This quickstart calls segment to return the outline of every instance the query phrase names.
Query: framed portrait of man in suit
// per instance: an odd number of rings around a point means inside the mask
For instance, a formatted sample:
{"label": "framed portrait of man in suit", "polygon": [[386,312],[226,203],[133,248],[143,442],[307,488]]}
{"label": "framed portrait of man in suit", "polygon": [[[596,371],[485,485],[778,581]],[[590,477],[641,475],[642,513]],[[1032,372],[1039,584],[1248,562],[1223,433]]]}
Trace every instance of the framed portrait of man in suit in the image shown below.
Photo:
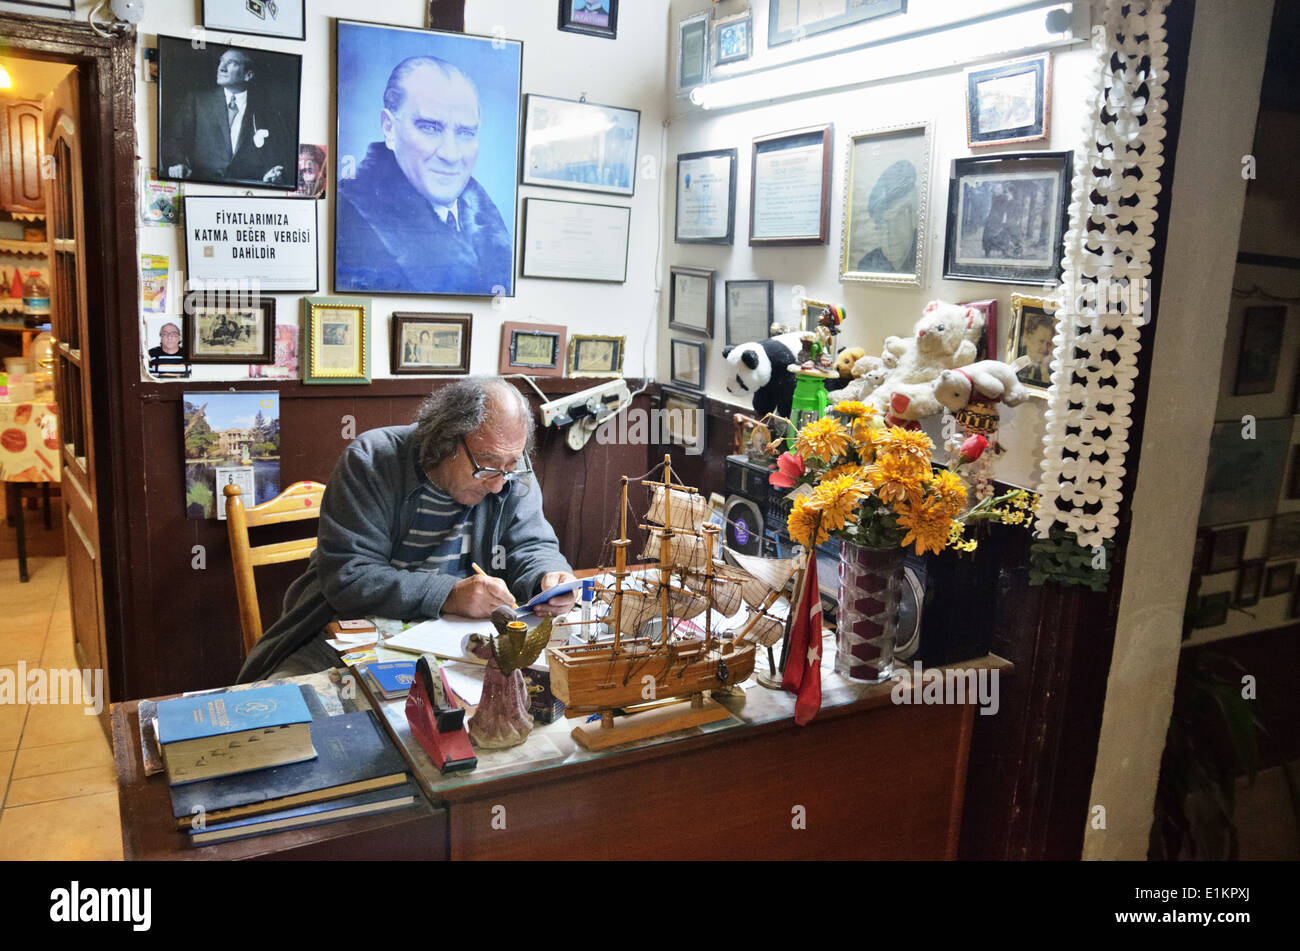
{"label": "framed portrait of man in suit", "polygon": [[337,111],[334,291],[351,292],[490,297],[513,296],[517,184],[519,180],[522,43],[513,40],[338,20],[337,26]]}
{"label": "framed portrait of man in suit", "polygon": [[158,169],[160,179],[259,187],[292,191],[297,187],[301,56],[213,43],[196,50],[189,39],[159,35]]}

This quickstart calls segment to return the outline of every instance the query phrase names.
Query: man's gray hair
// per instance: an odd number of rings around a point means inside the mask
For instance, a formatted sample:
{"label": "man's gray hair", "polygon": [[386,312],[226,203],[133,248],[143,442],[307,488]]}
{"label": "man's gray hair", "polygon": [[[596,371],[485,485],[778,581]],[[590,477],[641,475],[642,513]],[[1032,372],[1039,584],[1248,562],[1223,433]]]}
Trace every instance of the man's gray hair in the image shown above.
{"label": "man's gray hair", "polygon": [[425,471],[454,455],[459,447],[461,438],[473,432],[502,412],[516,411],[527,428],[526,452],[531,443],[535,427],[534,417],[528,400],[511,384],[500,377],[473,376],[455,380],[434,391],[421,405],[416,422],[415,437],[419,461]]}
{"label": "man's gray hair", "polygon": [[454,64],[440,58],[431,56],[417,56],[407,58],[398,64],[391,73],[383,95],[383,107],[393,113],[397,112],[405,101],[407,91],[405,81],[408,75],[418,68],[427,66],[437,70],[448,79],[459,79],[466,83],[478,99],[478,90],[476,85],[466,73]]}

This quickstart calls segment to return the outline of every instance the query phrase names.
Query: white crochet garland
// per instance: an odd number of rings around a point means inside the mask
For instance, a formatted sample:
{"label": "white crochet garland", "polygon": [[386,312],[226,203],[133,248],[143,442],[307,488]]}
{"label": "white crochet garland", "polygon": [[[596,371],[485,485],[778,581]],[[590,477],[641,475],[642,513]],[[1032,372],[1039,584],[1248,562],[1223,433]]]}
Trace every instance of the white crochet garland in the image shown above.
{"label": "white crochet garland", "polygon": [[1075,151],[1069,228],[1064,241],[1063,277],[1054,343],[1036,527],[1038,537],[1046,537],[1053,525],[1062,522],[1082,546],[1095,547],[1114,535],[1121,495],[1140,330],[1148,280],[1167,105],[1164,99],[1167,45],[1164,41],[1164,0],[1107,0],[1102,24],[1093,28],[1095,64],[1094,98],[1081,144]]}

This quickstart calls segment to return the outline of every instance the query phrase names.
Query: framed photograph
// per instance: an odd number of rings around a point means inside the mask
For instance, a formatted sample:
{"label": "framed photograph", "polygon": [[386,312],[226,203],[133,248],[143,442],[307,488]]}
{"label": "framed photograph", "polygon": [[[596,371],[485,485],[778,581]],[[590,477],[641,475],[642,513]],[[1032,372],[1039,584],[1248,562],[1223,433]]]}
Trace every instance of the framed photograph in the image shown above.
{"label": "framed photograph", "polygon": [[1199,529],[1195,541],[1192,571],[1201,574],[1207,573],[1211,534],[1209,530]]}
{"label": "framed photograph", "polygon": [[1292,417],[1256,420],[1254,439],[1242,439],[1242,425],[1238,420],[1217,423],[1212,427],[1210,449],[1198,523],[1207,526],[1230,524],[1270,518],[1276,513],[1286,464],[1291,453]]}
{"label": "framed photograph", "polygon": [[707,432],[707,415],[705,407],[705,396],[701,393],[691,393],[665,386],[661,390],[661,406],[663,422],[661,431],[666,445],[681,445],[697,452],[706,444]]}
{"label": "framed photograph", "polygon": [[970,148],[1047,140],[1050,116],[1051,65],[1050,53],[988,67],[966,70],[967,92],[967,137]]}
{"label": "framed photograph", "polygon": [[531,198],[524,199],[521,277],[622,283],[626,281],[630,228],[630,207]]}
{"label": "framed photograph", "polygon": [[249,364],[272,363],[274,358],[275,322],[275,299],[234,295],[207,295],[200,292],[189,292],[184,303],[184,324],[183,339],[187,341],[185,358],[192,364]]}
{"label": "framed photograph", "polygon": [[984,330],[976,346],[976,360],[995,359],[1002,350],[997,317],[998,313],[998,299],[985,299],[958,303],[963,307],[973,307],[980,311],[984,318]]}
{"label": "framed photograph", "polygon": [[841,281],[860,281],[891,285],[919,286],[924,264],[925,230],[931,150],[931,127],[928,121],[874,129],[851,136],[846,153],[846,196],[844,204],[840,274]]}
{"label": "framed photograph", "polygon": [[298,197],[317,199],[325,197],[328,175],[327,147],[322,145],[304,143],[299,145],[298,160],[298,186],[294,193]]}
{"label": "framed photograph", "polygon": [[1295,561],[1282,564],[1267,566],[1266,579],[1264,585],[1264,596],[1271,597],[1290,593],[1294,583],[1296,567]]}
{"label": "framed photograph", "polygon": [[617,32],[618,0],[559,0],[558,28],[561,30],[612,39],[616,38]]}
{"label": "framed photograph", "polygon": [[1199,598],[1197,627],[1202,628],[1216,627],[1225,624],[1233,595],[1230,591],[1215,594],[1202,596]]}
{"label": "framed photograph", "polygon": [[1054,350],[1055,316],[1057,302],[1051,299],[1017,294],[1011,294],[1011,333],[1008,341],[1006,362],[1013,365],[1021,382],[1025,384],[1032,395],[1045,397],[1050,385],[1051,362]]}
{"label": "framed photograph", "polygon": [[704,386],[704,370],[705,348],[703,343],[673,338],[670,343],[671,347],[670,372],[670,382],[675,385],[688,387],[697,390],[702,390]]}
{"label": "framed photograph", "polygon": [[606,193],[628,196],[634,195],[639,134],[640,111],[586,102],[530,94],[525,97],[525,109],[522,170],[522,184]]}
{"label": "framed photograph", "polygon": [[196,49],[191,39],[158,35],[158,175],[161,179],[291,190],[296,189],[302,56],[294,54],[208,42]]}
{"label": "framed photograph", "polygon": [[304,297],[303,301],[305,313],[305,361],[303,382],[310,384],[364,384],[370,382],[370,341],[369,337],[370,301],[356,298]]}
{"label": "framed photograph", "polygon": [[[337,24],[336,83],[337,92],[334,287],[336,291],[490,297],[514,295],[514,250],[520,154],[520,92],[522,44],[514,40],[339,20]],[[426,128],[454,129],[457,147],[430,165],[433,150]]]}
{"label": "framed photograph", "polygon": [[832,125],[766,136],[753,140],[749,242],[751,246],[793,246],[827,244],[829,234],[832,146]]}
{"label": "framed photograph", "polygon": [[767,338],[773,321],[774,297],[774,283],[768,280],[725,281],[725,346],[736,346],[746,342],[763,340]]}
{"label": "framed photograph", "polygon": [[955,159],[949,187],[944,272],[945,279],[1022,284],[1050,284],[1061,280],[1062,239],[1067,224],[1072,164],[1070,151],[1025,153]]}
{"label": "framed photograph", "polygon": [[1244,607],[1254,605],[1258,603],[1263,582],[1264,570],[1264,564],[1262,560],[1253,560],[1242,563],[1238,575],[1234,601],[1237,606]]}
{"label": "framed photograph", "polygon": [[568,376],[577,378],[588,377],[622,377],[625,348],[625,337],[575,334],[570,337],[568,360]]}
{"label": "framed photograph", "polygon": [[707,82],[709,62],[709,12],[705,11],[679,21],[678,28],[676,75],[677,97],[686,98],[693,89]]}
{"label": "framed photograph", "polygon": [[469,373],[472,318],[470,314],[454,314],[394,312],[392,316],[390,351],[391,370],[392,374],[442,374],[449,375]]}
{"label": "framed photograph", "polygon": [[202,0],[202,24],[206,29],[262,36],[299,40],[305,40],[305,0]]}
{"label": "framed photograph", "polygon": [[768,0],[768,47],[774,47],[790,43],[821,33],[845,28],[865,21],[895,14],[905,13],[907,8],[906,0],[852,0],[848,2],[825,2],[821,0]]}
{"label": "framed photograph", "polygon": [[315,291],[319,289],[318,202],[289,198],[228,195],[184,196],[187,280],[191,289],[244,292],[254,281],[262,292]]}
{"label": "framed photograph", "polygon": [[683,243],[731,245],[734,237],[737,149],[680,154],[677,158],[677,178],[675,216],[675,242]]}
{"label": "framed photograph", "polygon": [[[800,309],[800,328],[803,332],[816,333],[821,315],[826,308],[832,306],[830,303],[805,298],[801,300]],[[847,320],[847,311],[844,316]]]}
{"label": "framed photograph", "polygon": [[713,337],[713,327],[715,286],[714,281],[715,271],[706,269],[673,265],[670,269],[669,318],[669,327],[678,330],[684,330],[709,337]]}
{"label": "framed photograph", "polygon": [[1288,513],[1275,516],[1271,519],[1267,552],[1267,558],[1271,559],[1300,557],[1300,513]]}
{"label": "framed photograph", "polygon": [[1235,569],[1241,565],[1248,534],[1248,526],[1239,526],[1213,532],[1210,538],[1206,575]]}
{"label": "framed photograph", "polygon": [[502,326],[502,339],[499,363],[499,374],[503,375],[515,373],[541,377],[563,377],[567,328],[563,326],[520,322],[504,322]]}
{"label": "framed photograph", "polygon": [[1233,390],[1233,396],[1264,394],[1272,392],[1275,387],[1287,310],[1286,306],[1257,306],[1244,309],[1236,374]]}
{"label": "framed photograph", "polygon": [[723,65],[747,60],[752,54],[752,17],[750,9],[742,13],[719,19],[713,24],[713,65]]}

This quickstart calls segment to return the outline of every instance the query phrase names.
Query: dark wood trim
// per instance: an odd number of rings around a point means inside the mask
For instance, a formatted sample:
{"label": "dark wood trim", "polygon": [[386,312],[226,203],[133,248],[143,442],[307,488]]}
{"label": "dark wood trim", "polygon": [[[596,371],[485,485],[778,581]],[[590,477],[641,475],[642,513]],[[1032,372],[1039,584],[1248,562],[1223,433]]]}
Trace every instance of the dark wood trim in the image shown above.
{"label": "dark wood trim", "polygon": [[1237,263],[1289,269],[1300,270],[1300,258],[1284,256],[1268,255],[1249,252],[1239,252],[1237,256]]}
{"label": "dark wood trim", "polygon": [[[231,381],[191,381],[160,383],[138,383],[136,394],[140,400],[155,403],[181,401],[184,392],[212,390],[251,392],[274,390],[283,398],[341,397],[346,398],[423,397],[452,380],[446,378],[422,377],[418,379],[388,378],[373,380],[361,391],[350,385],[307,385],[298,380],[258,379]],[[599,379],[531,378],[547,396],[562,396],[580,392],[604,382]],[[527,397],[537,399],[537,392],[523,380],[511,377],[511,382]],[[643,379],[627,378],[626,383],[633,392],[645,384]]]}
{"label": "dark wood trim", "polygon": [[428,0],[427,24],[429,29],[465,33],[465,0]]}

